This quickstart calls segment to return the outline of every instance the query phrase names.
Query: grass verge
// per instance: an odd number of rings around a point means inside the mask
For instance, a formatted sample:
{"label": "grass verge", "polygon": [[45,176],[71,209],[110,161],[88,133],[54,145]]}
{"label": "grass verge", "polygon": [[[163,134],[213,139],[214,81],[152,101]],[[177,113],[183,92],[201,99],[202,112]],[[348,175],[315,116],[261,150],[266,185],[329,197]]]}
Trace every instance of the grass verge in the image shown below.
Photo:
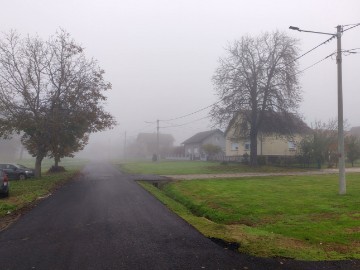
{"label": "grass verge", "polygon": [[241,245],[238,251],[258,256],[267,257],[283,257],[301,260],[331,260],[360,259],[360,174],[347,174],[348,194],[344,196],[337,195],[337,175],[267,177],[236,180],[204,180],[182,181],[166,184],[161,191],[148,183],[141,183],[142,186],[152,193],[167,206],[191,224],[206,236],[220,238],[230,242],[237,242]]}

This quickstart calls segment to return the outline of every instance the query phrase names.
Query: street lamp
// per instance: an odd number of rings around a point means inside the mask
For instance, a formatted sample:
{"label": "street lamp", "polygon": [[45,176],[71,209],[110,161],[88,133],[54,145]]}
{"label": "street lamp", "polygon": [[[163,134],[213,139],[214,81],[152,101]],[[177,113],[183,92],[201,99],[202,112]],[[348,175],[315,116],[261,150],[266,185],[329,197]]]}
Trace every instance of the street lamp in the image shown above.
{"label": "street lamp", "polygon": [[335,34],[331,33],[319,32],[313,31],[303,30],[298,27],[290,26],[289,29],[294,30],[301,32],[305,32],[319,34],[329,35],[333,36],[337,38],[337,55],[336,59],[337,63],[337,75],[338,97],[338,145],[339,167],[339,194],[342,195],[346,194],[345,164],[344,143],[343,113],[343,106],[342,83],[342,61],[341,46],[341,42],[342,26],[338,24],[337,28],[337,32]]}

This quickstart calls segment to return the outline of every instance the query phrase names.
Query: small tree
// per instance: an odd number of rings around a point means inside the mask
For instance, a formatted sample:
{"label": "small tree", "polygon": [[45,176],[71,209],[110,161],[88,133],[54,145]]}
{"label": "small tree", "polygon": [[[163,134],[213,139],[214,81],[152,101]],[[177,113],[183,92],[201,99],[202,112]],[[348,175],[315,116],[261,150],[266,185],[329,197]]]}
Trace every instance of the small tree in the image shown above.
{"label": "small tree", "polygon": [[336,120],[329,120],[326,124],[320,121],[316,121],[313,125],[311,134],[307,136],[301,141],[300,146],[300,157],[304,163],[309,165],[310,163],[315,162],[320,169],[326,160],[330,164],[333,156],[336,156],[337,152],[336,148],[337,146],[337,124]]}

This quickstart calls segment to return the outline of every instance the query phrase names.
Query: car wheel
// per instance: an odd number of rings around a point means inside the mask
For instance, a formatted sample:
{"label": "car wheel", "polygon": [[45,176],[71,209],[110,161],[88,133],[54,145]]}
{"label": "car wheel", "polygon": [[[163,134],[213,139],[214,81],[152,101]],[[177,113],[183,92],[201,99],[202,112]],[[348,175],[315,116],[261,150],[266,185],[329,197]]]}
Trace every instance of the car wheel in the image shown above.
{"label": "car wheel", "polygon": [[19,176],[19,180],[25,180],[26,178],[27,177],[23,174],[20,174]]}

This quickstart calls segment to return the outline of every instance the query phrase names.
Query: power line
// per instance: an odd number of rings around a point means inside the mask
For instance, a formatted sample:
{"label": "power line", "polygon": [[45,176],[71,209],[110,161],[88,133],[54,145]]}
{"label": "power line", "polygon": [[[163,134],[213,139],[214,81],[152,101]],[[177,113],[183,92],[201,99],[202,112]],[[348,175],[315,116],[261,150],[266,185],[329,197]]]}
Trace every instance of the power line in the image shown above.
{"label": "power line", "polygon": [[360,48],[355,48],[347,50],[342,50],[343,53],[348,53],[346,54],[344,55],[347,56],[351,54],[359,54],[360,52],[356,52],[356,50],[360,50]]}
{"label": "power line", "polygon": [[309,50],[298,57],[287,63],[288,64],[289,64],[296,61],[313,51],[323,45],[329,42],[336,37],[334,36],[336,35],[332,36],[323,42]]}
{"label": "power line", "polygon": [[180,127],[194,123],[208,118],[211,116],[207,116],[199,119],[197,119],[193,121],[177,125],[176,125],[161,127],[159,128],[169,128]]}
{"label": "power line", "polygon": [[222,101],[224,100],[222,99],[210,105],[193,112],[182,116],[170,119],[162,119],[159,121],[171,121],[181,119],[195,114],[205,110],[221,102]]}
{"label": "power line", "polygon": [[297,75],[298,74],[302,73],[311,68],[315,66],[320,63],[329,58],[335,54],[337,54],[335,53],[337,52],[333,53],[318,61],[304,69],[292,75],[293,76]]}
{"label": "power line", "polygon": [[342,32],[344,32],[354,28],[360,26],[360,23],[356,23],[358,24],[354,24],[353,26],[343,30]]}

